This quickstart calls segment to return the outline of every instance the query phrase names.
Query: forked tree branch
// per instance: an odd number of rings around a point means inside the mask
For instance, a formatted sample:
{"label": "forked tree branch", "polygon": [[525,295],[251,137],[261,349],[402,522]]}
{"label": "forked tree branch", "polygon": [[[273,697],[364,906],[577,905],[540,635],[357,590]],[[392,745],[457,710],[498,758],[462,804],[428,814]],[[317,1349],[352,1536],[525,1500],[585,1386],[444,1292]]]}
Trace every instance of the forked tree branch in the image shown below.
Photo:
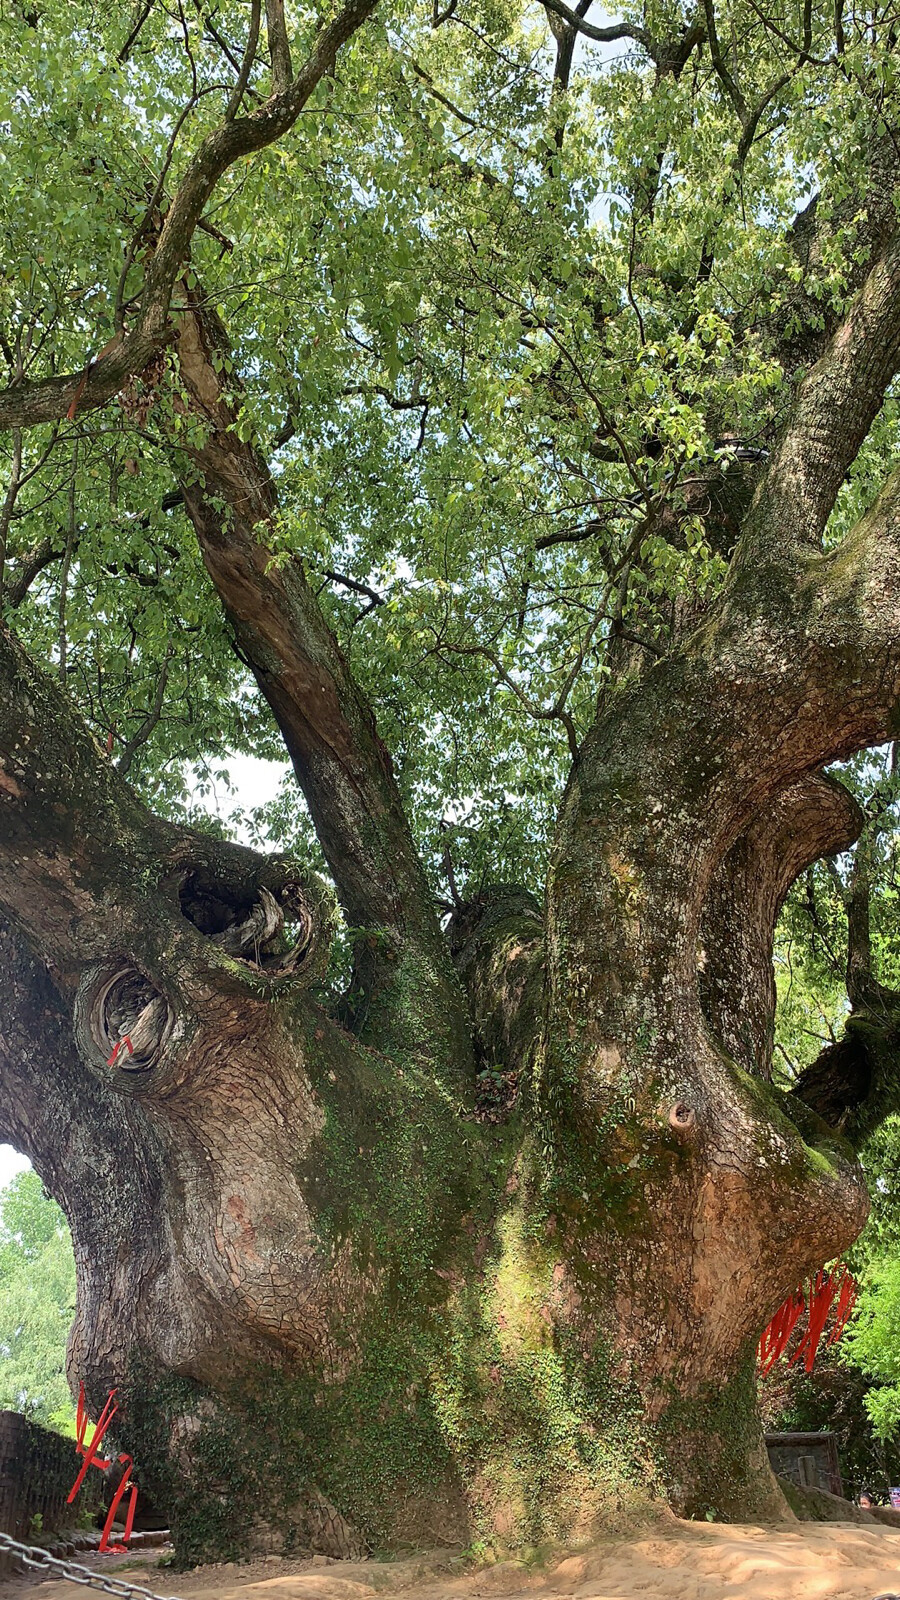
{"label": "forked tree branch", "polygon": [[[25,428],[64,417],[75,410],[93,410],[110,400],[131,376],[141,372],[167,335],[169,309],[174,286],[188,257],[191,241],[206,205],[221,177],[235,162],[272,144],[293,126],[319,82],[333,70],[338,51],[374,10],[377,0],[350,0],[335,19],[320,30],[310,55],[294,79],[247,116],[227,118],[199,144],[166,214],[154,254],[148,264],[137,318],[132,329],[115,339],[84,371],[13,385],[0,395],[0,428]],[[275,49],[279,74],[285,70],[284,49]]]}

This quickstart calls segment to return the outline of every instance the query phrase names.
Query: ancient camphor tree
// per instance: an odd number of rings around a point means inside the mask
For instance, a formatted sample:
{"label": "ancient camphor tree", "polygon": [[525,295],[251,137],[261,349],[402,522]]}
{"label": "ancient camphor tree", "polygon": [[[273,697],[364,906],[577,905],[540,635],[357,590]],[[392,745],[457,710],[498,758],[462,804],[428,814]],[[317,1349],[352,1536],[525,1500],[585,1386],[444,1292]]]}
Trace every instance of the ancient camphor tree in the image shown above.
{"label": "ancient camphor tree", "polygon": [[[649,3],[595,25],[583,3],[379,7],[366,0],[318,16],[298,5],[146,1],[132,15],[44,0],[5,8],[2,220],[8,269],[2,292],[6,485],[0,520],[1,1132],[29,1154],[74,1230],[79,1296],[69,1364],[95,1406],[121,1386],[120,1438],[173,1515],[184,1558],[271,1542],[337,1552],[416,1541],[574,1537],[656,1496],[689,1513],[779,1514],[755,1415],[754,1342],[785,1292],[856,1238],[868,1206],[853,1147],[896,1103],[888,995],[865,965],[863,881],[834,869],[852,913],[852,1033],[792,1084],[773,1079],[773,932],[785,895],[810,862],[847,850],[865,822],[857,800],[825,767],[894,737],[900,703],[900,479],[892,472],[900,343],[900,136],[890,16],[831,5]],[[277,754],[295,775],[256,829],[268,854],[237,844],[185,800],[187,776],[233,751]]]}

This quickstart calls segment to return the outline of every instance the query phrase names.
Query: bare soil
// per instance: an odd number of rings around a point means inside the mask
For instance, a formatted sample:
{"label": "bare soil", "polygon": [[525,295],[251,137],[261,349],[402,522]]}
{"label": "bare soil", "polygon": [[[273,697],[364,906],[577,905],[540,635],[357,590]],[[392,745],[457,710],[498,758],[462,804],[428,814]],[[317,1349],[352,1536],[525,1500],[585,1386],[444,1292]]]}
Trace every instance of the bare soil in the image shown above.
{"label": "bare soil", "polygon": [[[82,1563],[177,1600],[365,1600],[402,1593],[406,1600],[497,1600],[520,1595],[542,1600],[570,1597],[574,1600],[870,1600],[886,1591],[900,1591],[900,1531],[880,1526],[796,1523],[775,1527],[694,1524],[672,1520],[628,1538],[616,1538],[573,1553],[556,1551],[537,1562],[508,1561],[479,1566],[462,1556],[440,1552],[395,1562],[337,1562],[321,1556],[301,1563],[274,1556],[246,1565],[213,1565],[182,1574],[159,1566],[160,1552],[150,1550],[145,1558],[82,1558]],[[7,1584],[10,1600],[40,1590],[40,1600],[72,1600],[79,1591],[67,1581],[22,1578]]]}

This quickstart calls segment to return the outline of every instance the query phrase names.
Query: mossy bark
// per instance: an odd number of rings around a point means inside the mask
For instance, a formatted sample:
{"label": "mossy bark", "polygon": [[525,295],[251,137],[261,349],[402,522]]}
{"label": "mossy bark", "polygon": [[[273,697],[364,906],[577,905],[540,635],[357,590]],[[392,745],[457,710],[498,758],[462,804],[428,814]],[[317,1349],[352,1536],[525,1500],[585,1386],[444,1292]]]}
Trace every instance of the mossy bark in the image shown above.
{"label": "mossy bark", "polygon": [[[2,638],[5,840],[0,867],[7,907],[17,884],[16,929],[5,934],[19,977],[4,1035],[6,1085],[25,1084],[3,1127],[34,1156],[72,1220],[79,1270],[79,1311],[69,1351],[72,1382],[85,1378],[95,1411],[112,1384],[121,1388],[120,1438],[174,1518],[184,1560],[258,1547],[321,1548],[336,1554],[444,1539],[518,1544],[586,1537],[665,1500],[687,1513],[775,1515],[748,1386],[748,1352],[768,1315],[797,1278],[851,1240],[866,1210],[859,1171],[824,1128],[803,1135],[770,1085],[732,1060],[701,1013],[696,960],[715,860],[720,903],[732,841],[684,760],[669,763],[682,788],[662,806],[624,746],[709,694],[695,662],[642,709],[639,696],[608,711],[586,747],[564,806],[546,913],[526,896],[486,892],[452,921],[437,976],[457,964],[472,1007],[465,1050],[456,1055],[432,988],[379,979],[380,1002],[400,1012],[376,1045],[370,1011],[356,1034],[325,1011],[315,988],[329,933],[324,892],[287,861],[274,862],[158,822],[118,781],[59,693]],[[776,886],[825,841],[808,808],[799,832],[761,825],[752,836]],[[497,1113],[479,1102],[477,1074],[485,1060],[508,1071],[514,1090]],[[755,929],[764,950],[775,912],[767,893]],[[141,1047],[112,1060],[110,1044],[127,1032]],[[848,808],[824,807],[843,839]],[[40,1064],[21,1041],[41,1039]]]}
{"label": "mossy bark", "polygon": [[[72,1222],[80,1286],[69,1368],[97,1412],[110,1385],[121,1387],[120,1437],[173,1515],[184,1560],[269,1545],[349,1551],[439,1539],[530,1543],[585,1536],[663,1500],[689,1514],[774,1516],[782,1506],[763,1461],[752,1393],[753,1344],[781,1297],[858,1233],[868,1206],[860,1168],[832,1126],[770,1084],[773,919],[793,876],[818,854],[845,847],[860,819],[846,796],[818,775],[824,764],[893,735],[900,724],[900,476],[833,553],[819,544],[831,503],[900,354],[895,310],[900,254],[894,246],[873,267],[850,314],[798,391],[794,413],[747,512],[722,593],[678,616],[664,654],[647,669],[626,653],[574,761],[556,832],[545,906],[512,891],[483,892],[443,929],[375,720],[294,558],[275,554],[275,487],[256,449],[239,439],[223,332],[185,287],[176,403],[197,423],[174,448],[188,512],[225,614],[285,737],[359,951],[351,994],[329,1012],[317,987],[330,929],[326,892],[288,859],[268,860],[155,819],[120,779],[59,689],[0,628],[0,931],[9,980],[0,1030],[0,1125],[34,1160]],[[893,1103],[892,1080],[872,1051],[863,1097],[879,1116]],[[485,1070],[505,1085],[489,1105],[477,1086]]]}

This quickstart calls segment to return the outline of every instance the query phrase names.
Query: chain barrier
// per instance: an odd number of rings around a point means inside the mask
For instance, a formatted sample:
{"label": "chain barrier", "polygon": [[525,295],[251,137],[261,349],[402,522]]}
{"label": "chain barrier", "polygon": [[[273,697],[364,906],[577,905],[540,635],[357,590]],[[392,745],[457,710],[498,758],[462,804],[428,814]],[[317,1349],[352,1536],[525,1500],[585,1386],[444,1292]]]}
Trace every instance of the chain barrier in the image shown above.
{"label": "chain barrier", "polygon": [[6,1550],[20,1558],[27,1567],[57,1576],[71,1583],[91,1587],[124,1600],[176,1600],[176,1596],[163,1597],[152,1593],[146,1588],[121,1581],[111,1575],[98,1572],[77,1563],[64,1561],[54,1557],[46,1550],[20,1543],[7,1534],[0,1531],[0,1551]]}

